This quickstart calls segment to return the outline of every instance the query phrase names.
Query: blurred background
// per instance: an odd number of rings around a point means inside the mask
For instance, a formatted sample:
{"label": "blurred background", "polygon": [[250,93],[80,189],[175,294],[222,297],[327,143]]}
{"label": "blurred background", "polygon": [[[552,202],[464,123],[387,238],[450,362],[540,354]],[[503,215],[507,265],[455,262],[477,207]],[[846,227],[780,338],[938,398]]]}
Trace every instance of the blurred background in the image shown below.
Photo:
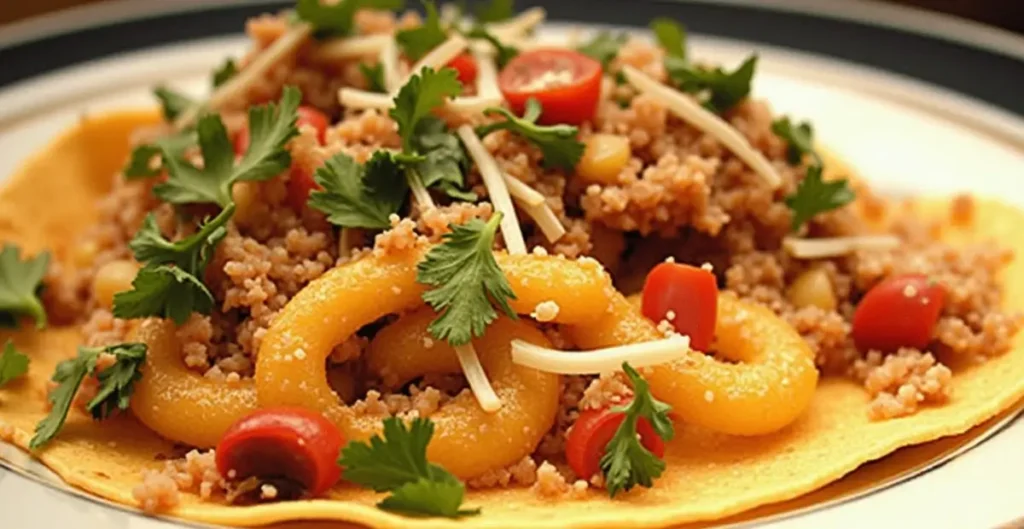
{"label": "blurred background", "polygon": [[[868,0],[912,6],[953,15],[974,20],[1024,34],[1024,0]],[[102,2],[107,0],[0,0],[0,25],[32,16],[69,7]],[[861,2],[866,0],[822,0],[820,1]],[[134,0],[141,3],[147,0]]]}

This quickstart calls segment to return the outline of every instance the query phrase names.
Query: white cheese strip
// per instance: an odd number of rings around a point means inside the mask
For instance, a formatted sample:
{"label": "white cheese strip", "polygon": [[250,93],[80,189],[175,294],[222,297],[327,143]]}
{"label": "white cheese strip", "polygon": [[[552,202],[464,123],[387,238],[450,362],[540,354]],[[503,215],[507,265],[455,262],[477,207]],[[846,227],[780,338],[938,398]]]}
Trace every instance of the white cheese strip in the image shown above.
{"label": "white cheese strip", "polygon": [[445,108],[450,111],[465,115],[474,114],[481,114],[486,108],[500,106],[503,101],[501,95],[488,97],[478,96],[455,97],[449,100],[445,103]]}
{"label": "white cheese strip", "polygon": [[632,367],[646,367],[665,363],[682,358],[690,351],[688,336],[674,335],[665,339],[588,351],[564,351],[538,346],[522,340],[512,340],[511,345],[511,355],[514,363],[546,372],[561,374],[597,374],[619,371],[623,362],[628,361]]}
{"label": "white cheese strip", "polygon": [[427,67],[437,70],[445,66],[468,48],[468,42],[465,38],[458,34],[454,34],[441,44],[436,47],[418,61],[411,69],[402,81],[401,85],[403,85],[414,75],[418,74]]}
{"label": "white cheese strip", "polygon": [[477,77],[476,81],[477,95],[483,98],[497,98],[500,102],[503,98],[498,85],[498,79],[497,68],[493,57],[474,49],[473,55],[477,65]]}
{"label": "white cheese strip", "polygon": [[868,235],[866,236],[858,236],[812,239],[792,237],[786,237],[783,241],[783,248],[794,257],[801,259],[814,259],[839,256],[849,254],[859,250],[880,250],[891,249],[899,246],[900,241],[897,237],[889,235]]}
{"label": "white cheese strip", "polygon": [[492,413],[498,411],[502,406],[502,402],[493,389],[474,349],[470,344],[458,346],[453,346],[469,386],[482,409],[487,412]]}
{"label": "white cheese strip", "polygon": [[500,226],[508,253],[514,255],[525,255],[527,251],[523,236],[509,192],[508,188],[496,161],[486,149],[470,125],[462,125],[456,130],[471,157],[478,168],[491,201],[495,209],[503,214]]}
{"label": "white cheese strip", "polygon": [[359,59],[375,55],[381,52],[388,43],[395,41],[392,34],[375,34],[370,35],[347,37],[332,39],[322,42],[314,52],[314,59],[321,62],[344,61]]}
{"label": "white cheese strip", "polygon": [[302,23],[296,25],[287,32],[279,37],[228,81],[216,89],[204,104],[193,106],[179,116],[173,123],[173,129],[180,131],[192,125],[201,110],[216,111],[227,101],[241,96],[246,89],[268,72],[270,68],[286,56],[295,51],[312,33],[312,25]]}
{"label": "white cheese strip", "polygon": [[[388,110],[393,108],[393,95],[376,93],[352,88],[341,88],[338,93],[339,101],[345,108]],[[501,97],[493,98],[485,98],[477,96],[451,98],[445,105],[445,108],[456,113],[467,114],[481,113],[485,108],[501,105],[502,101]]]}
{"label": "white cheese strip", "polygon": [[502,171],[502,176],[508,187],[510,193],[518,202],[527,204],[533,206],[538,206],[545,203],[545,197],[528,185],[517,178]]}
{"label": "white cheese strip", "polygon": [[380,63],[382,68],[384,87],[389,92],[396,92],[401,88],[400,81],[403,76],[400,73],[398,68],[399,58],[399,52],[397,44],[393,38],[388,38],[386,43],[380,53]]}
{"label": "white cheese strip", "polygon": [[516,202],[523,211],[534,220],[549,242],[553,243],[558,241],[566,232],[565,228],[559,220],[552,209],[545,202],[538,205],[531,205],[517,198]]}
{"label": "white cheese strip", "polygon": [[660,83],[632,66],[624,65],[622,70],[628,82],[641,92],[650,95],[664,104],[674,114],[689,124],[719,140],[722,144],[745,163],[766,181],[772,189],[778,188],[782,181],[778,173],[768,160],[756,149],[750,145],[746,138],[720,117],[704,108],[695,101],[678,91]]}
{"label": "white cheese strip", "polygon": [[537,7],[526,10],[511,19],[504,21],[495,23],[488,25],[487,29],[497,38],[503,43],[514,39],[523,37],[535,27],[545,20],[546,16],[546,11],[542,8]]}

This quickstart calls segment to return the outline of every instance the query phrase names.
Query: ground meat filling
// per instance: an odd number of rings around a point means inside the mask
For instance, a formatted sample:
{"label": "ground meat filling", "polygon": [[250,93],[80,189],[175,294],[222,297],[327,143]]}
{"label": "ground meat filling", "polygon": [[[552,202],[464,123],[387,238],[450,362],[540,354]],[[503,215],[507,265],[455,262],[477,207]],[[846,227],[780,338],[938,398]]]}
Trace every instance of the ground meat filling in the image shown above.
{"label": "ground meat filling", "polygon": [[[912,414],[922,406],[939,405],[951,397],[954,367],[1006,353],[1024,318],[1003,312],[997,274],[1012,256],[988,244],[958,250],[936,242],[936,227],[856,185],[865,216],[846,208],[816,216],[805,230],[814,238],[867,234],[867,219],[893,217],[891,231],[901,242],[896,248],[808,261],[793,258],[782,247],[793,216],[783,199],[796,188],[806,169],[788,164],[785,142],[770,130],[774,115],[766,102],[745,100],[722,116],[768,158],[783,180],[775,190],[715,139],[676,119],[658,100],[622,85],[601,101],[594,120],[580,126],[580,140],[605,133],[629,140],[630,157],[613,180],[597,182],[543,166],[539,148],[503,129],[482,139],[501,170],[541,193],[567,233],[552,244],[526,214],[519,215],[528,246],[538,255],[593,256],[614,274],[616,285],[627,294],[638,291],[649,268],[667,257],[696,265],[708,263],[724,289],[767,306],[787,320],[815,351],[817,365],[826,375],[845,376],[863,386],[870,400],[866,413],[878,420]],[[233,189],[237,209],[205,278],[218,304],[212,316],[194,315],[177,329],[183,363],[200,375],[229,382],[252,376],[262,338],[280,311],[300,290],[335,266],[368,255],[387,256],[439,242],[451,224],[490,218],[494,211],[475,167],[467,177],[469,187],[482,198],[478,203],[455,203],[436,195],[440,207],[392,216],[388,230],[338,230],[315,210],[296,211],[288,202],[288,172],[264,182],[243,182]],[[45,279],[44,302],[53,322],[82,324],[86,344],[98,346],[124,341],[130,328],[92,290],[97,271],[110,261],[131,259],[128,243],[151,212],[165,235],[179,238],[195,230],[195,223],[154,199],[154,179],[127,181],[118,174],[108,195],[97,205],[100,220],[65,257],[53,263]],[[395,122],[383,111],[340,109],[336,91],[342,86],[366,87],[357,61],[330,65],[317,63],[312,46],[285,58],[222,113],[232,133],[244,126],[246,107],[278,98],[284,85],[299,85],[306,103],[333,117],[321,146],[313,129],[304,126],[288,146],[295,166],[312,172],[328,158],[342,152],[363,163],[376,149],[401,147]],[[577,479],[564,463],[565,439],[582,410],[622,404],[632,393],[621,376],[565,376],[556,422],[530,457],[467,481],[472,488],[528,486],[547,499],[580,497],[593,484]],[[947,300],[930,345],[922,350],[858,351],[849,334],[857,301],[873,286],[887,278],[908,272],[925,274],[945,287]],[[398,391],[380,381],[362,380],[361,359],[373,333],[366,330],[335,347],[328,360],[328,376],[355,414],[377,417],[429,417],[465,389],[463,377],[425,377]],[[147,512],[175,506],[184,490],[206,497],[227,491],[226,480],[215,472],[212,453],[192,452],[157,472],[147,472],[134,494]],[[663,50],[635,39],[622,46],[612,66],[630,65],[664,81]],[[246,29],[254,44],[243,65],[289,29],[287,18],[283,15],[252,18]],[[419,25],[418,16],[359,11],[354,22],[366,34]],[[573,349],[554,323],[561,307],[550,301],[538,303],[530,315],[558,348]],[[826,274],[828,288],[814,293],[812,304],[793,293],[799,278],[808,273]],[[961,224],[972,219],[974,203],[965,196],[954,201],[950,219]],[[260,491],[268,499],[277,495],[273,487]],[[467,118],[441,114],[453,124]]]}

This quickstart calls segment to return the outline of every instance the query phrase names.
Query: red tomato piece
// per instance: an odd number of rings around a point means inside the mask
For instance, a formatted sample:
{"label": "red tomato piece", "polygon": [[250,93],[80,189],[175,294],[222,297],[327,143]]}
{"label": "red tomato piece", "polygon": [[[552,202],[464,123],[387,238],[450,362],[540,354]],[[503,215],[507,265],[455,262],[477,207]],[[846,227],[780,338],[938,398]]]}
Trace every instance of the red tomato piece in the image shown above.
{"label": "red tomato piece", "polygon": [[601,90],[602,68],[599,62],[576,51],[565,49],[537,49],[521,53],[511,60],[499,74],[499,87],[514,112],[522,116],[528,99],[535,98],[541,103],[543,111],[538,121],[543,124],[579,124],[590,119],[595,113]]}
{"label": "red tomato piece", "polygon": [[478,71],[476,62],[472,55],[468,53],[462,53],[448,63],[447,67],[453,68],[457,71],[459,81],[464,85],[468,85],[476,81]]}
{"label": "red tomato piece", "polygon": [[[323,144],[325,140],[325,133],[329,123],[327,116],[318,110],[310,106],[303,105],[298,107],[297,112],[296,126],[308,125],[314,127],[317,131],[318,143]],[[240,130],[234,141],[234,148],[236,155],[242,155],[247,151],[250,143],[250,133],[247,125]]]}
{"label": "red tomato piece", "polygon": [[[655,322],[669,320],[680,334],[689,336],[691,349],[707,351],[714,337],[717,314],[718,289],[715,276],[709,271],[690,265],[666,262],[658,265],[647,275],[642,294],[642,311],[645,316]],[[673,317],[668,319],[669,311],[673,313]]]}
{"label": "red tomato piece", "polygon": [[852,325],[852,336],[857,347],[864,351],[875,349],[883,351],[894,351],[901,347],[925,348],[931,340],[936,324],[944,305],[946,292],[942,285],[919,274],[910,274],[890,277],[872,287],[861,300],[854,313]]}
{"label": "red tomato piece", "polygon": [[316,496],[325,492],[339,480],[342,471],[336,462],[345,440],[338,428],[320,414],[303,408],[279,407],[259,410],[239,420],[224,433],[216,449],[216,464],[221,475],[235,479],[243,479],[248,477],[287,478],[303,485],[311,495]]}
{"label": "red tomato piece", "polygon": [[[600,461],[605,452],[606,447],[625,418],[625,413],[607,409],[583,409],[568,435],[566,445],[566,455],[569,465],[577,475],[583,479],[588,480],[594,475],[600,472]],[[660,459],[664,456],[664,442],[656,433],[648,421],[641,417],[636,424],[642,445]]]}
{"label": "red tomato piece", "polygon": [[312,173],[298,166],[292,166],[287,184],[288,194],[288,202],[295,212],[300,212],[306,207],[311,191],[321,189],[314,179]]}

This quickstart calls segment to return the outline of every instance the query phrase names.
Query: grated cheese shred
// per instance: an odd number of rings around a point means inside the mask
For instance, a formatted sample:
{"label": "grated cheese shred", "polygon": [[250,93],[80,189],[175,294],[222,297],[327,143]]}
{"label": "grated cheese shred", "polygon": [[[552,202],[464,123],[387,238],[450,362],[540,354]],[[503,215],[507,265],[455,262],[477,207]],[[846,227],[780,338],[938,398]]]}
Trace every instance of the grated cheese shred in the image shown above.
{"label": "grated cheese shred", "polygon": [[362,58],[380,53],[390,43],[394,42],[393,35],[387,34],[370,35],[346,37],[327,40],[318,46],[314,54],[314,59],[323,62],[345,61]]}
{"label": "grated cheese shred", "polygon": [[778,173],[768,160],[756,149],[750,145],[746,138],[720,117],[704,108],[682,93],[657,81],[634,67],[626,65],[621,68],[628,82],[641,92],[647,94],[663,103],[675,115],[689,124],[714,137],[764,179],[772,189],[777,189],[783,181]]}
{"label": "grated cheese shred", "polygon": [[471,344],[453,346],[469,386],[482,409],[489,413],[497,412],[503,404],[491,385],[475,351]]}
{"label": "grated cheese shred", "polygon": [[846,255],[861,250],[882,250],[891,249],[899,246],[900,242],[897,237],[890,235],[868,235],[864,236],[857,236],[811,239],[792,237],[786,237],[783,241],[783,247],[792,256],[799,259],[814,259]]}
{"label": "grated cheese shred", "polygon": [[509,254],[516,255],[525,255],[527,251],[524,239],[508,188],[497,163],[484,146],[470,125],[462,125],[457,129],[457,133],[465,146],[470,156],[477,166],[495,209],[503,214],[501,222],[501,231]]}
{"label": "grated cheese shred", "polygon": [[577,351],[564,351],[543,347],[521,340],[512,340],[511,345],[512,361],[517,364],[547,372],[561,374],[595,374],[613,372],[620,369],[623,362],[627,361],[634,367],[638,368],[661,364],[682,358],[690,351],[690,337],[673,334],[665,339],[581,352]]}

